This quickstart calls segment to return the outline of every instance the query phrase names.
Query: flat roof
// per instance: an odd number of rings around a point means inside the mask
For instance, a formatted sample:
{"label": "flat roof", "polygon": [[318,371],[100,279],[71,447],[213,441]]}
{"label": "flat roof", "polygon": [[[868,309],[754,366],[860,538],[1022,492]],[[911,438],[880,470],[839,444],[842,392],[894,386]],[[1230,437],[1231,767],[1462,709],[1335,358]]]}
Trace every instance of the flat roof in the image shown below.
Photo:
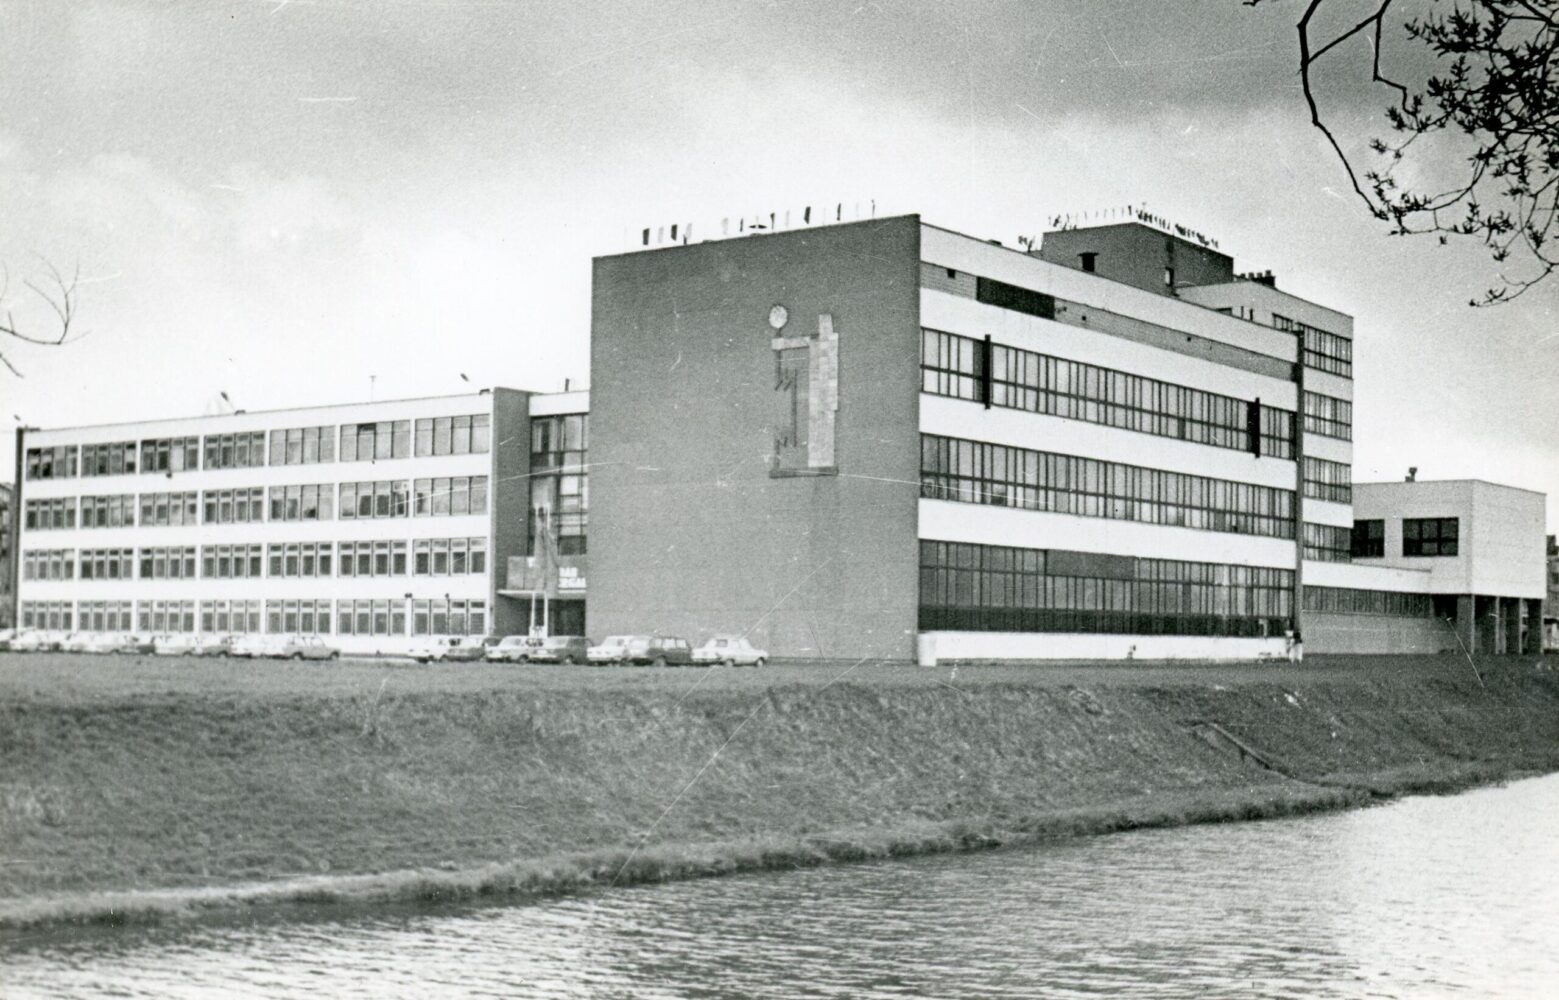
{"label": "flat roof", "polygon": [[1524,492],[1539,496],[1547,497],[1546,492],[1508,485],[1478,478],[1459,478],[1455,479],[1427,480],[1416,479],[1411,481],[1397,480],[1366,482],[1356,481],[1352,484],[1354,488],[1377,486],[1381,487],[1394,486],[1407,487],[1423,485],[1474,483],[1512,491]]}

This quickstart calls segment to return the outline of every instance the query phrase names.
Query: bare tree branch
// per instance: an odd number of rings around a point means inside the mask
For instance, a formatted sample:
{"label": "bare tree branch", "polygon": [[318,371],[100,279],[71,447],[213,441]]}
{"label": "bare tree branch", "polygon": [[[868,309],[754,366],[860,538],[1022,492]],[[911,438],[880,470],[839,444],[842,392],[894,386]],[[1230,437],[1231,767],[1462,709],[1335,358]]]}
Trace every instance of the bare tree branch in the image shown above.
{"label": "bare tree branch", "polygon": [[[58,346],[81,339],[86,334],[76,328],[77,291],[79,283],[79,262],[68,279],[51,263],[45,260],[49,273],[49,281],[42,285],[30,279],[23,279],[23,286],[46,305],[54,317],[47,333],[28,331],[16,320],[13,310],[6,309],[4,321],[0,323],[0,334],[20,342],[41,346]],[[5,299],[10,286],[10,271],[0,263],[0,302]],[[22,374],[8,358],[0,353],[0,363],[20,378]]]}

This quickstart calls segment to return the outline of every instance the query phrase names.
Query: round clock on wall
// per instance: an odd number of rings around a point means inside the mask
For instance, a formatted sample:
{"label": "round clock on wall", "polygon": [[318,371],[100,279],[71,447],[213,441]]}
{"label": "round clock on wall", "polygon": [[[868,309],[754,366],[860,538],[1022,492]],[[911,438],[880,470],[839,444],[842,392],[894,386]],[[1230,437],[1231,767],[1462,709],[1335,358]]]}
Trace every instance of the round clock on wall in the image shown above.
{"label": "round clock on wall", "polygon": [[782,329],[788,321],[788,310],[782,305],[776,304],[771,308],[768,319],[770,325],[773,329],[778,330]]}

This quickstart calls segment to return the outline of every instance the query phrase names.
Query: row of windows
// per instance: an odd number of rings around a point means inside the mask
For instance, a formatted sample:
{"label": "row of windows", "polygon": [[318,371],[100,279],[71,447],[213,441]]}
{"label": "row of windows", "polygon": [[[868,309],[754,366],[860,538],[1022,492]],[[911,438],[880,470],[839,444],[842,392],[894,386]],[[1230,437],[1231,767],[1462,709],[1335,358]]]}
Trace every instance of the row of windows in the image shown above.
{"label": "row of windows", "polygon": [[258,523],[264,520],[265,491],[263,487],[253,487],[205,491],[203,497],[205,524]]}
{"label": "row of windows", "polygon": [[1351,562],[1351,546],[1352,532],[1349,528],[1305,522],[1304,526],[1303,547],[1303,556],[1307,559],[1330,562]]}
{"label": "row of windows", "polygon": [[1303,464],[1303,483],[1305,496],[1318,499],[1342,503],[1351,503],[1351,466],[1306,455]]}
{"label": "row of windows", "polygon": [[1314,612],[1387,615],[1413,617],[1429,617],[1433,615],[1433,597],[1428,594],[1404,593],[1342,588],[1306,586],[1304,590],[1305,610]]}
{"label": "row of windows", "polygon": [[[80,476],[96,476],[135,473],[160,473],[200,469],[219,469],[257,467],[267,464],[267,432],[269,436],[269,465],[309,464],[336,461],[336,427],[321,426],[169,438],[121,442],[80,446]],[[484,414],[340,425],[340,460],[363,461],[396,458],[489,453],[491,445],[491,416]],[[77,445],[63,445],[26,450],[26,478],[47,479],[77,476]]]}
{"label": "row of windows", "polygon": [[[1259,438],[1260,454],[1286,459],[1293,456],[1293,414],[1287,410],[1087,364],[994,344],[990,345],[990,405],[1019,409],[1242,451],[1253,451],[1252,432]],[[933,330],[922,330],[922,390],[930,393],[985,403],[987,377],[984,341]]]}
{"label": "row of windows", "polygon": [[1292,570],[944,542],[926,540],[920,546],[919,628],[930,630],[1065,632],[1102,632],[1136,634],[1251,635],[1281,634],[1292,614]]}
{"label": "row of windows", "polygon": [[417,479],[413,485],[413,515],[418,516],[449,516],[470,514],[475,515],[487,514],[488,508],[488,476],[458,476]]}
{"label": "row of windows", "polygon": [[[151,633],[238,633],[261,632],[261,602],[257,600],[219,600],[198,602],[190,600],[118,601],[82,601],[78,607],[68,601],[22,602],[20,609],[21,627],[66,631],[130,631],[133,618],[139,631]],[[485,600],[438,599],[413,601],[372,599],[334,601],[335,634],[397,636],[412,635],[484,635],[488,624]],[[332,602],[328,599],[285,599],[264,601],[264,631],[275,634],[332,634]]]}
{"label": "row of windows", "polygon": [[1293,538],[1294,493],[1274,488],[1018,448],[922,434],[921,496],[929,498],[995,505],[1282,538]]}
{"label": "row of windows", "polygon": [[[486,573],[487,539],[479,537],[393,541],[339,542],[339,576],[452,576]],[[268,567],[270,578],[335,576],[337,545],[330,542],[220,545],[204,546],[199,551],[200,575],[205,578],[259,578]],[[194,547],[142,548],[138,557],[140,579],[195,578],[197,553]],[[83,549],[80,554],[80,579],[85,580],[135,579],[136,575],[136,549]],[[23,575],[28,580],[70,580],[75,575],[76,557],[74,550],[35,550],[23,554]]]}
{"label": "row of windows", "polygon": [[1304,417],[1304,429],[1308,432],[1344,440],[1351,440],[1351,429],[1352,407],[1351,402],[1322,394],[1306,391],[1303,395]]}
{"label": "row of windows", "polygon": [[1327,332],[1285,316],[1273,313],[1273,325],[1278,329],[1302,334],[1303,363],[1308,367],[1347,378],[1352,378],[1352,342],[1347,338]]}
{"label": "row of windows", "polygon": [[26,500],[24,506],[24,526],[28,529],[75,529],[77,502],[75,498],[54,498],[39,500]]}

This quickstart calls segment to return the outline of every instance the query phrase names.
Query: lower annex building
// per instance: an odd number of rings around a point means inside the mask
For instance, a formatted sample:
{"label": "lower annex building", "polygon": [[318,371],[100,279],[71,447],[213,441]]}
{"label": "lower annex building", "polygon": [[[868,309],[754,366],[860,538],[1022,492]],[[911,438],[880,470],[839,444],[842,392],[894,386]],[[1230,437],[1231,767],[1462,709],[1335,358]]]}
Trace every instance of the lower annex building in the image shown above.
{"label": "lower annex building", "polygon": [[1539,641],[1544,575],[1543,495],[1484,483],[1352,483],[1352,318],[1279,291],[1270,275],[1236,275],[1232,260],[1201,241],[1141,222],[1049,233],[1036,251],[1017,251],[901,217],[645,250],[596,260],[592,304],[592,393],[538,394],[500,388],[474,395],[19,433],[14,574],[23,626],[90,630],[323,632],[349,652],[398,652],[424,634],[517,634],[542,620],[553,633],[745,634],[776,656],[845,659],[1251,658],[1288,655],[1296,635],[1310,652],[1518,651]]}

